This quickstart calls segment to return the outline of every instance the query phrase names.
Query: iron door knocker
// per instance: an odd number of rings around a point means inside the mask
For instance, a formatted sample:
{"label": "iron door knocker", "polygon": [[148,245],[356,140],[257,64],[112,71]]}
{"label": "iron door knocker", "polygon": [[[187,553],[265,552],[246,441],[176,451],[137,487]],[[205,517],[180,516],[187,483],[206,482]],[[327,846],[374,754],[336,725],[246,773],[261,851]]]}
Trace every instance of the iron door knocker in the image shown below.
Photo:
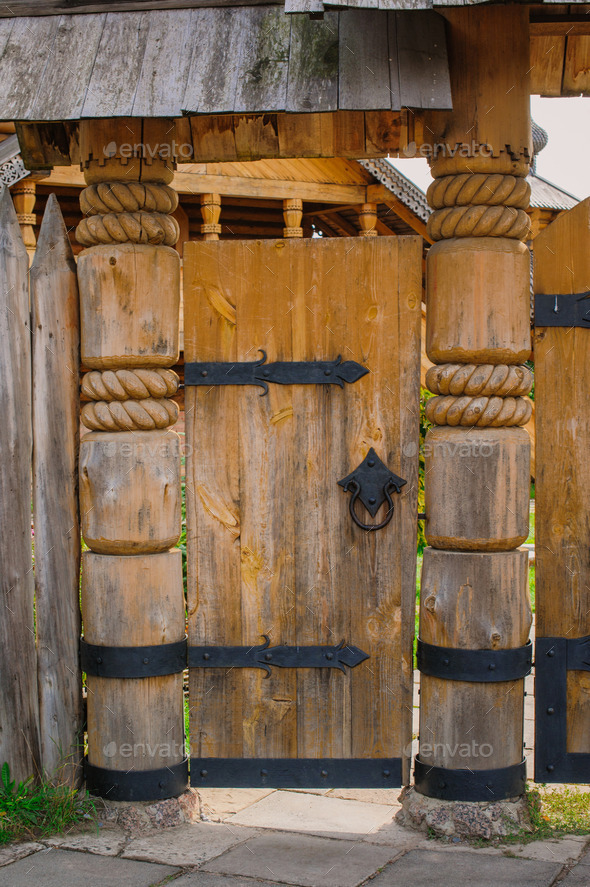
{"label": "iron door knocker", "polygon": [[[371,447],[365,458],[353,472],[337,483],[347,492],[351,492],[352,496],[349,502],[349,510],[352,518],[356,525],[365,530],[376,530],[384,528],[393,518],[394,506],[391,495],[394,491],[400,494],[401,488],[407,482],[389,470]],[[365,524],[358,518],[355,508],[357,498],[361,501],[371,516],[375,517],[380,507],[386,502],[389,507],[384,520],[377,524]]]}

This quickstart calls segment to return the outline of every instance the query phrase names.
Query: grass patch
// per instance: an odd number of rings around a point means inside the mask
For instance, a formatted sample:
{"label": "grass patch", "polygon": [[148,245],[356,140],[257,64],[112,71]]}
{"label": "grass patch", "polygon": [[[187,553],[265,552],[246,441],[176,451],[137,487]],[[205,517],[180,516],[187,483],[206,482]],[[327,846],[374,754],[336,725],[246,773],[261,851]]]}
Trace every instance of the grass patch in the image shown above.
{"label": "grass patch", "polygon": [[0,770],[0,845],[20,840],[27,840],[54,835],[81,823],[94,819],[96,812],[94,802],[86,792],[74,789],[68,784],[37,779],[33,777],[18,783],[11,778],[9,765],[5,762]]}
{"label": "grass patch", "polygon": [[579,835],[590,834],[590,793],[586,787],[570,786],[561,786],[555,788],[542,785],[535,789],[529,790],[527,794],[535,838],[558,837],[568,834]]}

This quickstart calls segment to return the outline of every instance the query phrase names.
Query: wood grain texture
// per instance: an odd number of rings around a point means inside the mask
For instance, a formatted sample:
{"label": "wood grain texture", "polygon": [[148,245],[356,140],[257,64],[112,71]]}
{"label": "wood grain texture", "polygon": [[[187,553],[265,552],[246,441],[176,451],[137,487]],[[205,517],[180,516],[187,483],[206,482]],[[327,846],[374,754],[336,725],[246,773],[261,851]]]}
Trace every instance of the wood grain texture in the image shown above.
{"label": "wood grain texture", "polygon": [[80,527],[78,497],[79,403],[79,302],[75,264],[65,225],[55,195],[50,195],[44,215],[35,258],[30,274],[33,327],[33,484],[35,543],[35,576],[39,698],[42,765],[52,775],[60,764],[67,764],[60,775],[77,784],[81,778],[82,689],[79,662],[80,608],[79,601],[80,562]]}
{"label": "wood grain texture", "polygon": [[178,361],[178,345],[180,261],[177,251],[168,247],[134,244],[113,245],[92,247],[79,255],[77,264],[80,295],[82,363],[88,368],[99,369],[146,367],[171,367]]}
{"label": "wood grain texture", "polygon": [[590,96],[590,36],[568,36],[565,52],[562,89],[561,95],[568,96]]}
{"label": "wood grain texture", "polygon": [[456,362],[467,363],[517,364],[529,359],[531,352],[529,312],[530,288],[530,256],[525,244],[503,238],[479,237],[440,241],[428,250],[426,348],[429,359],[436,363]]}
{"label": "wood grain texture", "polygon": [[392,91],[390,87],[390,70],[389,59],[392,53],[389,48],[387,27],[383,27],[383,15],[377,10],[347,10],[340,13],[339,44],[340,67],[338,105],[340,109],[374,108],[379,109],[390,107],[397,110],[400,106],[392,101]]}
{"label": "wood grain texture", "polygon": [[40,764],[36,654],[33,609],[34,594],[31,529],[31,455],[32,437],[31,406],[31,357],[29,315],[28,260],[9,190],[3,186],[0,195],[0,291],[1,295],[0,326],[0,402],[3,417],[0,427],[0,523],[2,530],[0,549],[0,590],[3,607],[0,622],[0,673],[2,677],[2,691],[0,695],[0,759],[9,763],[12,778],[22,780],[37,772]]}
{"label": "wood grain texture", "polygon": [[428,544],[439,549],[500,551],[513,549],[525,542],[529,532],[530,445],[528,431],[518,428],[454,428],[447,426],[429,429],[425,443],[425,465],[427,476],[425,507],[427,517],[425,528]]}
{"label": "wood grain texture", "polygon": [[339,64],[338,46],[339,34],[339,13],[329,12],[320,20],[313,20],[306,16],[299,16],[292,21],[291,30],[292,55],[290,59],[286,110],[292,112],[314,111],[319,112],[335,111],[338,107],[338,89],[337,76]]}
{"label": "wood grain texture", "polygon": [[[441,551],[425,548],[422,570],[420,614],[420,636],[426,643],[460,649],[504,649],[525,645],[532,620],[528,592],[528,554],[524,549],[510,552],[476,553]],[[422,675],[420,702],[420,757],[424,763],[442,767],[480,770],[519,764],[523,757],[523,680],[492,683],[476,683],[453,681]]]}
{"label": "wood grain texture", "polygon": [[180,497],[180,446],[178,434],[169,430],[134,432],[91,432],[83,437],[80,447],[80,502],[82,533],[86,544],[95,552],[106,554],[146,554],[166,551],[177,543],[181,530]]}
{"label": "wood grain texture", "polygon": [[389,12],[390,17],[396,16],[397,47],[399,75],[400,107],[437,108],[452,107],[448,102],[451,94],[444,18],[437,14],[424,15],[424,11]]}
{"label": "wood grain texture", "polygon": [[561,95],[566,40],[565,36],[531,36],[530,47],[531,82],[531,94],[536,94],[548,97],[557,97]]}
{"label": "wood grain texture", "polygon": [[[590,373],[590,343],[586,329],[537,328],[535,334],[536,472],[536,629],[538,636],[583,637],[590,634],[590,526],[587,515],[588,464],[587,455],[590,444],[590,418],[586,394]],[[575,293],[585,291],[590,275],[590,199],[586,199],[575,208],[564,214],[539,234],[536,242],[534,288],[537,293]],[[587,673],[568,672],[568,752],[590,752],[587,729],[590,722],[590,702]]]}
{"label": "wood grain texture", "polygon": [[[253,360],[263,347],[271,360],[355,359],[370,368],[370,374],[344,391],[332,386],[272,386],[264,398],[250,388],[187,389],[187,441],[194,456],[188,461],[189,623],[190,643],[258,644],[264,632],[273,643],[338,644],[343,638],[369,652],[372,659],[346,675],[320,670],[275,671],[267,682],[261,675],[191,671],[192,753],[204,756],[366,757],[401,756],[410,736],[412,605],[414,593],[417,415],[405,406],[418,401],[421,250],[417,238],[343,239],[319,243],[311,239],[193,244],[186,245],[185,350],[186,360]],[[347,498],[335,483],[361,461],[371,445],[408,481],[387,532],[365,534],[351,523]]]}
{"label": "wood grain texture", "polygon": [[[181,551],[176,550],[142,557],[119,557],[83,552],[82,604],[85,639],[88,643],[109,646],[126,646],[159,645],[182,640],[185,633],[185,619],[182,590],[182,568]],[[182,674],[136,679],[102,678],[88,675],[88,736],[89,762],[95,766],[124,771],[157,769],[179,763],[184,759],[184,730]]]}

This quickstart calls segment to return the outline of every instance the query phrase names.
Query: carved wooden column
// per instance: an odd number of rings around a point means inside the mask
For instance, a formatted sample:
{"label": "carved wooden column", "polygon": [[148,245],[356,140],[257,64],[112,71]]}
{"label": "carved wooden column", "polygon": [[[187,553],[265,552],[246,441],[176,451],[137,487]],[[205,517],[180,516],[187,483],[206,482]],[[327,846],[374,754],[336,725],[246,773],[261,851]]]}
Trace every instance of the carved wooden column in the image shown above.
{"label": "carved wooden column", "polygon": [[294,198],[283,200],[283,214],[285,225],[283,231],[283,235],[285,239],[294,238],[303,238],[303,228],[301,227],[303,212],[303,200]]}
{"label": "carved wooden column", "polygon": [[117,800],[156,799],[180,794],[187,786],[183,720],[182,667],[186,661],[184,601],[180,550],[174,548],[181,531],[180,451],[178,435],[169,429],[177,419],[177,406],[170,398],[177,390],[178,378],[170,368],[179,360],[179,257],[173,246],[178,237],[178,225],[171,215],[177,205],[177,195],[169,185],[173,175],[169,147],[175,135],[171,121],[117,120],[81,122],[81,161],[87,186],[79,198],[85,216],[75,236],[86,249],[78,255],[82,362],[90,371],[83,377],[82,390],[93,401],[83,407],[82,420],[91,431],[81,441],[80,490],[82,533],[90,550],[83,555],[82,607],[86,646],[82,650],[82,666],[88,675],[88,786],[92,792]]}
{"label": "carved wooden column", "polygon": [[435,242],[427,257],[427,355],[436,365],[427,373],[426,384],[436,396],[427,403],[427,416],[435,425],[426,438],[426,535],[421,592],[420,637],[421,697],[420,748],[415,775],[417,791],[442,800],[498,801],[524,792],[523,735],[524,676],[530,655],[526,646],[531,619],[528,591],[528,553],[517,548],[528,536],[530,438],[522,427],[530,417],[531,372],[522,364],[530,355],[529,298],[530,286],[529,253],[523,242],[528,237],[529,169],[530,148],[528,27],[526,10],[515,7],[445,10],[450,26],[454,112],[432,114],[431,131],[439,147],[431,165],[434,180],[427,194],[433,211],[428,230]]}
{"label": "carved wooden column", "polygon": [[373,203],[364,203],[359,208],[359,219],[360,229],[359,236],[368,237],[377,236],[378,233],[376,229],[377,219],[377,204]]}
{"label": "carved wooden column", "polygon": [[203,194],[201,197],[201,213],[203,220],[201,227],[201,232],[205,241],[217,241],[221,232],[221,226],[219,222],[221,211],[221,196],[217,194]]}
{"label": "carved wooden column", "polygon": [[33,227],[36,223],[36,215],[33,210],[34,210],[36,199],[36,182],[29,177],[18,182],[18,183],[11,188],[11,191],[24,244],[31,262],[34,256],[36,245],[36,239]]}

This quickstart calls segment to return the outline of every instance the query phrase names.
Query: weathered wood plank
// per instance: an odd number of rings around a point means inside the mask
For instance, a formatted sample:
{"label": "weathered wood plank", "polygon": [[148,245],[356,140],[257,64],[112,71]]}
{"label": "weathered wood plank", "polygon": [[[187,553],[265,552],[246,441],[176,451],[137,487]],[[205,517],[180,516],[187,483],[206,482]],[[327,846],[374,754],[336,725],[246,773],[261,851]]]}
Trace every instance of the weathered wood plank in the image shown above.
{"label": "weathered wood plank", "polygon": [[243,30],[247,23],[250,11],[238,8],[197,10],[193,19],[193,53],[185,91],[181,106],[183,113],[227,113],[234,110],[238,73],[238,63],[243,47],[244,35]]}
{"label": "weathered wood plank", "polygon": [[[43,0],[39,2],[35,0],[16,0],[10,6],[0,9],[0,18],[6,17],[12,19],[16,16],[45,16],[67,14],[119,12],[129,12],[149,10],[158,10],[207,7],[220,7],[233,5],[236,0],[94,0],[94,2],[84,2],[84,0],[75,0],[75,7],[71,0]],[[276,4],[276,0],[242,0],[241,6],[271,5]]]}
{"label": "weathered wood plank", "polygon": [[2,415],[0,427],[0,524],[2,531],[0,546],[0,599],[3,604],[0,626],[0,761],[9,763],[13,779],[22,780],[37,772],[40,764],[37,682],[37,661],[33,605],[34,595],[31,537],[31,356],[29,319],[28,258],[8,188],[2,187],[0,194],[0,287],[1,298],[0,319],[0,404]]}
{"label": "weathered wood plank", "polygon": [[[388,36],[386,24],[388,14],[374,10],[351,10],[340,12],[339,45],[339,88],[338,103],[339,109],[380,109],[391,106]],[[395,109],[400,106],[392,105]]]}
{"label": "weathered wood plank", "polygon": [[[194,11],[190,10],[161,11],[157,16],[149,16],[149,28],[143,61],[138,80],[132,110],[133,116],[145,116],[156,117],[169,116],[172,108],[174,114],[179,114],[181,107],[191,61]],[[184,158],[187,162],[191,156],[184,154]]]}
{"label": "weathered wood plank", "polygon": [[437,12],[405,11],[388,14],[395,15],[397,28],[397,52],[390,51],[391,58],[397,56],[400,81],[400,105],[407,108],[452,108],[451,92],[447,56],[445,28],[445,21]]}
{"label": "weathered wood plank", "polygon": [[[59,19],[59,24],[46,69],[40,80],[31,115],[39,119],[76,119],[80,117],[92,71],[106,20],[106,15],[96,15],[64,16]],[[36,20],[34,26],[40,23]]]}
{"label": "weathered wood plank", "polygon": [[590,36],[568,36],[566,45],[561,96],[590,96]]}
{"label": "weathered wood plank", "polygon": [[244,20],[244,41],[243,45],[246,49],[238,63],[237,86],[233,111],[238,112],[251,112],[254,107],[259,111],[281,111],[285,109],[286,103],[288,68],[290,49],[291,20],[285,15],[283,9],[280,7],[272,10],[262,8],[250,10],[248,16]]}
{"label": "weathered wood plank", "polygon": [[531,94],[536,94],[548,97],[560,97],[563,73],[566,37],[531,36],[530,52],[531,80]]}
{"label": "weathered wood plank", "polygon": [[131,116],[136,87],[145,52],[151,16],[158,16],[158,13],[133,12],[125,15],[110,13],[107,16],[85,96],[81,117],[96,117]]}
{"label": "weathered wood plank", "polygon": [[34,98],[42,80],[43,73],[47,65],[51,63],[51,53],[59,23],[58,16],[48,19],[32,19],[24,18],[15,20],[0,60],[0,69],[2,73],[2,115],[4,119],[28,118],[34,106]]}
{"label": "weathered wood plank", "polygon": [[35,540],[35,572],[39,699],[42,764],[46,772],[53,775],[61,763],[66,765],[62,774],[76,785],[80,780],[82,709],[81,677],[79,663],[80,610],[79,599],[80,560],[80,534],[77,467],[79,440],[79,303],[75,261],[56,197],[52,193],[48,200],[42,223],[34,262],[30,272],[33,319],[33,485]]}
{"label": "weathered wood plank", "polygon": [[318,112],[335,111],[338,107],[338,73],[339,65],[338,48],[339,14],[334,11],[325,14],[322,20],[312,20],[305,16],[300,16],[293,20],[291,28],[291,51],[288,76],[287,103],[286,111],[295,112],[313,111]]}

